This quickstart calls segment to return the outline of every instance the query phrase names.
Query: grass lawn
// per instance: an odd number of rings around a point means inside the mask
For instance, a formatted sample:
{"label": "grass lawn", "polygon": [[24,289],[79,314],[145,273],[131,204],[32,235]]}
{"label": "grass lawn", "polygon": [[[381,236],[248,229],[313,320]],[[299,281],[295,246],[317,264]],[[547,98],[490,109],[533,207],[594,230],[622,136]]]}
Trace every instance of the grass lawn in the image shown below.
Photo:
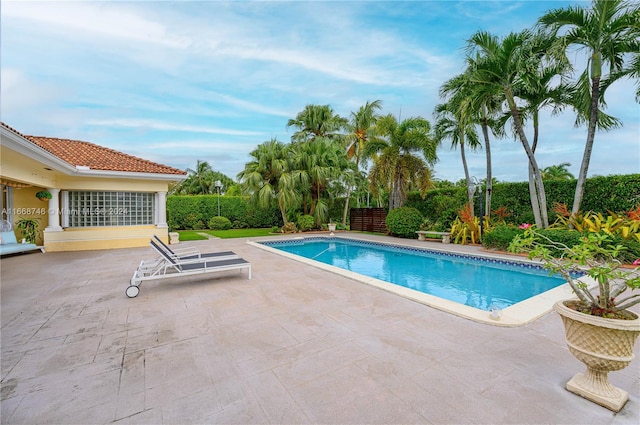
{"label": "grass lawn", "polygon": [[201,240],[205,240],[208,239],[200,234],[208,234],[220,238],[237,238],[248,237],[269,236],[272,228],[251,228],[249,229],[241,229],[219,230],[188,230],[178,231],[180,241]]}

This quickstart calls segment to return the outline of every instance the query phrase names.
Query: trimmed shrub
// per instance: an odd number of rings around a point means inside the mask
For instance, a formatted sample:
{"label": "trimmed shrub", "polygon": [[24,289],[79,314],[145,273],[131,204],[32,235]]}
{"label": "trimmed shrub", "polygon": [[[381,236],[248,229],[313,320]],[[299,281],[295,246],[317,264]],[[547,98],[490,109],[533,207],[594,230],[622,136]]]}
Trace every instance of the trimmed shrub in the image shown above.
{"label": "trimmed shrub", "polygon": [[303,232],[308,231],[314,228],[315,224],[315,221],[313,217],[309,215],[301,215],[297,220],[296,224],[297,224],[298,229]]}
{"label": "trimmed shrub", "polygon": [[281,228],[281,232],[284,233],[295,233],[297,232],[297,228],[295,223],[293,222],[288,222]]}
{"label": "trimmed shrub", "polygon": [[232,228],[235,229],[242,229],[251,227],[249,225],[249,224],[244,221],[240,220],[234,220],[232,224]]}
{"label": "trimmed shrub", "polygon": [[212,230],[226,230],[231,229],[232,225],[231,221],[228,218],[219,216],[213,216],[209,221],[209,228]]}
{"label": "trimmed shrub", "polygon": [[506,251],[512,239],[518,234],[522,234],[524,231],[514,226],[504,225],[498,225],[493,228],[493,230],[484,234],[482,242],[484,247]]}
{"label": "trimmed shrub", "polygon": [[386,219],[386,223],[390,233],[396,236],[406,238],[415,238],[417,237],[415,232],[419,230],[424,218],[422,214],[416,208],[408,207],[401,207],[390,211],[387,215]]}

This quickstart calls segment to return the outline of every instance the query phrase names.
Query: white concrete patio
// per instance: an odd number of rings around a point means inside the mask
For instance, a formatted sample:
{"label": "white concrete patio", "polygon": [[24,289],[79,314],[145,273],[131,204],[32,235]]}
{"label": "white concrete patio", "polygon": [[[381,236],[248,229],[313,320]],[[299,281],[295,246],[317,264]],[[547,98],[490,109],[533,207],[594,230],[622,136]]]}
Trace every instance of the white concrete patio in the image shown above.
{"label": "white concrete patio", "polygon": [[[472,322],[326,271],[247,245],[244,239],[187,242],[203,251],[232,250],[252,263],[254,277],[249,281],[245,272],[143,283],[139,297],[129,300],[124,292],[140,259],[156,257],[151,248],[21,255],[1,259],[1,423],[6,424],[219,424],[364,424],[640,424],[640,359],[636,358],[628,369],[610,374],[611,383],[630,392],[628,403],[618,415],[563,389],[565,382],[584,368],[567,350],[560,318],[553,312],[524,327],[506,328]],[[445,247],[437,242],[418,242],[423,246]]]}

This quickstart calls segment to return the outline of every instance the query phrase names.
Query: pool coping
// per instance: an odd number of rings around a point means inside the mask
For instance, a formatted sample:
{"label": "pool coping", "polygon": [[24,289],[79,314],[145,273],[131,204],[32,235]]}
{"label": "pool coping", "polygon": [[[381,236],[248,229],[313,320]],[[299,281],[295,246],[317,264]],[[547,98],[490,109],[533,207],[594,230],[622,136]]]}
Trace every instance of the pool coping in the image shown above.
{"label": "pool coping", "polygon": [[[421,248],[400,243],[365,240],[353,236],[323,235],[314,234],[307,237],[302,236],[269,238],[256,242],[249,239],[246,243],[252,246],[319,268],[386,291],[454,315],[480,323],[503,327],[520,327],[532,322],[552,311],[554,304],[558,301],[575,298],[570,285],[566,283],[554,288],[505,308],[500,311],[499,319],[492,318],[491,312],[464,305],[459,303],[363,275],[331,265],[312,260],[271,247],[263,243],[280,242],[320,238],[345,239],[413,249],[420,249],[449,254],[455,253],[463,256],[483,258],[525,264],[541,265],[541,262],[522,258],[507,258],[503,256],[486,253],[471,253],[455,250],[454,245],[445,249],[433,247]],[[579,279],[591,286],[594,282],[590,277],[584,276]]]}

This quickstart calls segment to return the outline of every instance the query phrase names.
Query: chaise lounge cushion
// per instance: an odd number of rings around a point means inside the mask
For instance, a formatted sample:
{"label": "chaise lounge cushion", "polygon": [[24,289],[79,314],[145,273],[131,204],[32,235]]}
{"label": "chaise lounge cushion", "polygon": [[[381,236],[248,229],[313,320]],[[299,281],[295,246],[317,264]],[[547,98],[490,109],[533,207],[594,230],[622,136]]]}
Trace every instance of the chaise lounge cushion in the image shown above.
{"label": "chaise lounge cushion", "polygon": [[8,231],[6,232],[0,232],[0,255],[3,255],[17,253],[31,251],[39,249],[44,252],[43,248],[31,243],[18,243],[14,231]]}
{"label": "chaise lounge cushion", "polygon": [[3,245],[13,244],[17,244],[17,240],[14,232],[12,231],[7,231],[5,232],[0,232],[0,244]]}

